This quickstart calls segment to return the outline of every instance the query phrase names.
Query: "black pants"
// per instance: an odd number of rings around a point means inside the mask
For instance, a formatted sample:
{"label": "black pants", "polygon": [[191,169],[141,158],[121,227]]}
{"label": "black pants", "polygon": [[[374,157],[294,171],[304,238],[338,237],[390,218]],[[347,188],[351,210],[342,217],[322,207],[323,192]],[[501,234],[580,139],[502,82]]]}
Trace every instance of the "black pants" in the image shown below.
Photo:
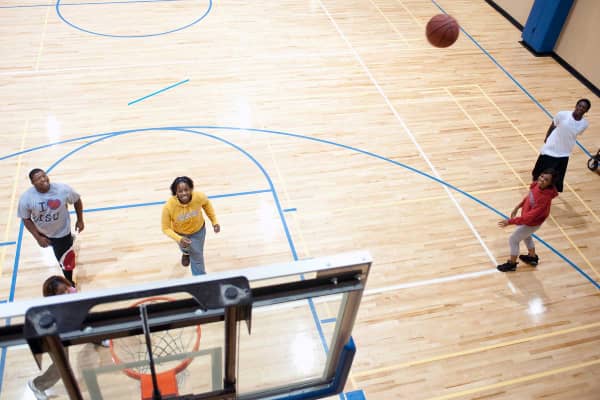
{"label": "black pants", "polygon": [[537,160],[533,170],[532,175],[533,181],[537,180],[544,170],[551,168],[555,170],[557,174],[554,178],[554,185],[558,192],[563,192],[563,183],[567,168],[569,157],[554,157],[546,155],[540,155]]}
{"label": "black pants", "polygon": [[[54,254],[57,260],[60,262],[61,257],[70,249],[73,244],[73,238],[70,232],[69,234],[63,237],[57,238],[48,238],[53,249]],[[61,264],[61,267],[63,274],[67,280],[74,284],[72,279],[73,271],[67,271],[63,269]]]}

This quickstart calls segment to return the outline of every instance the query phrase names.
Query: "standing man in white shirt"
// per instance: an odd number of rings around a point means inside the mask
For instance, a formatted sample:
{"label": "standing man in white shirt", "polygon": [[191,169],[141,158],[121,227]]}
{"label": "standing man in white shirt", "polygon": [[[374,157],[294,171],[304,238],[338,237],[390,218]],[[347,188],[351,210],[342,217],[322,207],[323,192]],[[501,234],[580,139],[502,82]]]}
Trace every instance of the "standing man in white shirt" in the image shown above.
{"label": "standing man in white shirt", "polygon": [[563,192],[563,183],[567,168],[569,157],[576,142],[578,136],[582,134],[589,124],[587,120],[583,117],[585,113],[589,111],[592,103],[587,99],[581,99],[577,101],[574,111],[562,111],[557,113],[552,122],[549,128],[538,158],[532,172],[533,181],[537,181],[540,174],[545,170],[551,168],[558,172],[555,178],[554,184],[558,192]]}
{"label": "standing man in white shirt", "polygon": [[51,183],[44,170],[35,167],[28,175],[33,186],[21,195],[18,208],[18,215],[23,221],[25,227],[43,248],[51,246],[66,279],[74,285],[72,276],[75,265],[75,254],[72,248],[73,242],[68,204],[73,204],[77,217],[75,228],[79,233],[84,230],[83,207],[80,195],[69,186],[61,183]]}

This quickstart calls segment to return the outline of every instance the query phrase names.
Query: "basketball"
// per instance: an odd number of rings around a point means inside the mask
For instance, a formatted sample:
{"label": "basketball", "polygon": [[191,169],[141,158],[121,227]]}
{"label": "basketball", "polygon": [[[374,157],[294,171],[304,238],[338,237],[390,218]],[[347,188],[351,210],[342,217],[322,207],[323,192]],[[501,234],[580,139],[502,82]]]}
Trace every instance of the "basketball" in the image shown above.
{"label": "basketball", "polygon": [[445,48],[454,44],[458,37],[459,33],[459,24],[454,18],[446,14],[439,14],[432,17],[426,25],[426,37],[430,44],[439,48]]}

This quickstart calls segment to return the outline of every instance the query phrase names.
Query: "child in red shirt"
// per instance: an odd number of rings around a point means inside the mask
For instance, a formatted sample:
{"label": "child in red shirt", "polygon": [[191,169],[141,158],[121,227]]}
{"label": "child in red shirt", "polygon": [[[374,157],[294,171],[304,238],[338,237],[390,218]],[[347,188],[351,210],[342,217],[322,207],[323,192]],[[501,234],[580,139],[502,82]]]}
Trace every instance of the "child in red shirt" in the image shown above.
{"label": "child in red shirt", "polygon": [[[555,171],[550,168],[541,173],[537,180],[530,185],[530,191],[516,207],[512,211],[510,219],[502,220],[497,224],[501,227],[505,227],[512,224],[517,225],[517,228],[509,238],[510,254],[509,261],[496,267],[502,272],[515,271],[517,266],[517,256],[524,262],[536,267],[539,262],[539,258],[535,251],[534,243],[531,235],[540,228],[542,224],[549,215],[551,206],[552,199],[559,195],[553,183],[556,175]],[[524,241],[528,250],[528,255],[519,255],[519,242]],[[522,208],[521,217],[516,217],[517,213],[520,208]]]}

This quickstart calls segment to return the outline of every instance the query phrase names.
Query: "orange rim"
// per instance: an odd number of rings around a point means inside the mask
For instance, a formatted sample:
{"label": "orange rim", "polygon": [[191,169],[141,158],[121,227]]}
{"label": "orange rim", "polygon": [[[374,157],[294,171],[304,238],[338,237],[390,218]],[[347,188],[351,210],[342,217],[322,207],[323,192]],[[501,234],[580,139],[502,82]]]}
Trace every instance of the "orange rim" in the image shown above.
{"label": "orange rim", "polygon": [[[176,375],[188,367],[193,360],[192,358],[186,358],[174,368],[164,371],[156,375],[165,375],[172,374]],[[156,296],[140,300],[131,305],[130,307],[137,307],[141,304],[156,301],[174,301],[177,299],[165,296]],[[116,366],[124,363],[116,353],[112,338],[109,341],[109,348],[113,362]],[[141,373],[129,368],[123,369],[123,373],[133,379],[141,380],[143,375],[151,375],[147,374]],[[201,329],[200,325],[196,325],[196,339],[192,351],[196,351],[199,349],[201,337]]]}

